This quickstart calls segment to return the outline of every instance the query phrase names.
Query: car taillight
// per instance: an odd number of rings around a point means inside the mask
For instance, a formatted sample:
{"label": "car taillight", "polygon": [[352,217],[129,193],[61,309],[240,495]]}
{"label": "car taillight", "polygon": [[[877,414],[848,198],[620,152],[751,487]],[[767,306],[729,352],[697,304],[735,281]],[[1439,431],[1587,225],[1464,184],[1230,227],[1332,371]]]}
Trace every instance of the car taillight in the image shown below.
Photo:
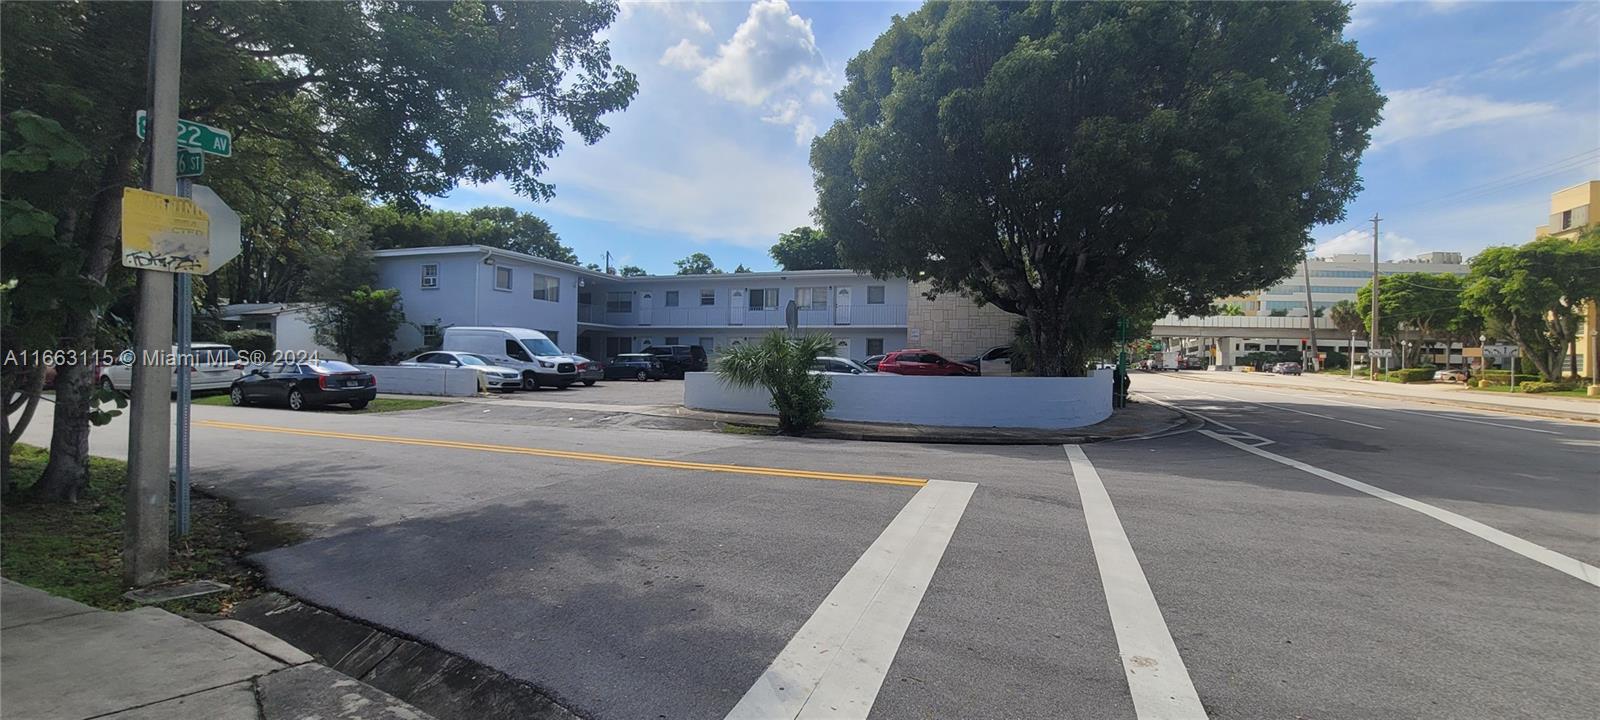
{"label": "car taillight", "polygon": [[375,389],[378,385],[378,382],[376,376],[370,376],[370,386]]}
{"label": "car taillight", "polygon": [[318,383],[319,389],[325,390],[329,388],[327,383],[328,379],[328,375],[318,375]]}

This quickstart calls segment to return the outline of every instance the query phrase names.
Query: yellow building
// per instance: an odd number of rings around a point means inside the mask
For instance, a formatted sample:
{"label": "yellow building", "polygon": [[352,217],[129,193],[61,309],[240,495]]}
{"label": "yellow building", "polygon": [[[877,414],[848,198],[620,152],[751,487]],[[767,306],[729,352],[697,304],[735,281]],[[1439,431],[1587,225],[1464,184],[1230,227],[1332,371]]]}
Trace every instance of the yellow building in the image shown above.
{"label": "yellow building", "polygon": [[[1535,237],[1549,236],[1576,239],[1583,230],[1600,219],[1594,215],[1600,211],[1600,180],[1592,180],[1554,192],[1551,197],[1549,224],[1537,227]],[[1577,340],[1581,375],[1589,379],[1592,384],[1600,385],[1600,377],[1597,373],[1597,364],[1600,360],[1600,304],[1590,303],[1585,313],[1585,321]]]}

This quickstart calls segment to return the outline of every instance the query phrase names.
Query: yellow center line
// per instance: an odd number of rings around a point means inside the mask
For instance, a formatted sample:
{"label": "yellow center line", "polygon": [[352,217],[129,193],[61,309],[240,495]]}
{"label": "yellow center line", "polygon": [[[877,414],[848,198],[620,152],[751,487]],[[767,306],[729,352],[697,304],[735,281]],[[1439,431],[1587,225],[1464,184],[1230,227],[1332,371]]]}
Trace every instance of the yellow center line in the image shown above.
{"label": "yellow center line", "polygon": [[917,478],[708,463],[636,457],[491,444],[394,436],[361,434],[237,423],[202,419],[196,425],[220,429],[273,433],[372,442],[526,455],[592,462],[714,472],[920,487],[926,484],[926,480]]}

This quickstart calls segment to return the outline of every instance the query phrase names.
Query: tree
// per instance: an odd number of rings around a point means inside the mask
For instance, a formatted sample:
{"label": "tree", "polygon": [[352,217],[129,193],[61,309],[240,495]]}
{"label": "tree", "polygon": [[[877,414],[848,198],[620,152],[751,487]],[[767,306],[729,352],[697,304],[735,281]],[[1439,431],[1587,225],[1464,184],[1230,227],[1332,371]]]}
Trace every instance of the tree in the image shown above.
{"label": "tree", "polygon": [[723,352],[716,365],[716,372],[722,381],[732,386],[748,388],[759,385],[767,389],[771,397],[771,406],[778,412],[779,432],[786,435],[801,435],[821,421],[832,403],[827,394],[832,382],[825,373],[812,373],[812,365],[816,357],[832,352],[835,342],[827,335],[815,334],[791,340],[783,331],[773,331],[756,343],[735,346]]}
{"label": "tree", "polygon": [[390,361],[392,339],[399,326],[405,322],[399,291],[394,289],[376,289],[364,284],[322,301],[309,317],[316,341],[340,352],[348,362],[374,364]]}
{"label": "tree", "polygon": [[752,270],[741,263],[733,270],[733,273],[749,273],[753,272]]}
{"label": "tree", "polygon": [[[635,76],[611,62],[608,43],[594,37],[616,17],[615,3],[368,3],[318,4],[204,3],[185,8],[181,116],[233,130],[236,156],[271,146],[328,177],[345,178],[374,197],[414,205],[420,196],[444,194],[461,181],[488,182],[500,177],[529,198],[549,199],[553,188],[540,180],[548,161],[562,150],[568,128],[585,142],[596,142],[607,130],[602,115],[625,108],[637,91]],[[145,102],[149,5],[129,3],[49,4],[0,3],[0,71],[6,83],[0,114],[26,109],[57,120],[86,147],[88,159],[41,209],[57,217],[60,242],[75,249],[67,269],[104,288],[115,266],[121,193],[106,190],[137,183],[141,145],[128,124]],[[87,440],[94,371],[88,365],[67,365],[58,370],[51,457],[38,483],[49,497],[74,497],[87,481]],[[58,348],[90,350],[110,296],[87,296],[56,313]]]}
{"label": "tree", "polygon": [[1341,3],[931,3],[900,20],[846,66],[847,85],[838,95],[843,117],[812,144],[811,160],[818,194],[817,216],[846,265],[879,275],[926,277],[935,293],[958,291],[1026,318],[1039,356],[1039,375],[1082,374],[1092,347],[1104,345],[1118,318],[1169,310],[1198,315],[1213,299],[1271,285],[1291,273],[1314,225],[1338,221],[1360,185],[1356,169],[1383,106],[1366,57],[1340,36],[1350,11]]}
{"label": "tree", "polygon": [[571,248],[561,244],[559,237],[542,218],[507,207],[484,207],[462,212],[425,209],[414,213],[397,205],[370,208],[364,218],[371,230],[371,244],[374,249],[477,244],[532,255],[562,262],[577,264],[578,258]]}
{"label": "tree", "polygon": [[839,268],[841,265],[835,244],[822,232],[809,226],[801,226],[780,235],[777,243],[770,248],[769,253],[781,269],[788,271]]}
{"label": "tree", "polygon": [[1600,232],[1600,227],[1583,233],[1576,241],[1546,236],[1519,247],[1491,247],[1474,257],[1462,296],[1463,304],[1503,331],[1520,347],[1522,354],[1548,383],[1560,381],[1563,359],[1581,324],[1580,307],[1600,298]]}
{"label": "tree", "polygon": [[638,277],[647,276],[648,274],[643,268],[633,265],[623,265],[620,270],[620,275],[624,277]]}
{"label": "tree", "polygon": [[1209,315],[1218,316],[1244,316],[1245,312],[1241,306],[1235,303],[1229,303],[1227,304],[1213,304],[1208,312]]}
{"label": "tree", "polygon": [[718,269],[710,257],[703,253],[696,252],[685,258],[674,262],[678,269],[676,274],[683,275],[722,274],[722,270]]}
{"label": "tree", "polygon": [[1367,319],[1357,308],[1355,304],[1349,300],[1340,300],[1332,305],[1328,311],[1328,315],[1333,324],[1343,333],[1347,335],[1354,332],[1363,331],[1367,328]]}
{"label": "tree", "polygon": [[[1401,350],[1401,367],[1414,367],[1418,361],[1417,354],[1425,341],[1451,339],[1460,335],[1459,329],[1472,326],[1471,314],[1463,309],[1460,297],[1465,283],[1460,276],[1447,273],[1399,273],[1382,278],[1379,295],[1381,336],[1389,338],[1390,345]],[[1370,280],[1358,293],[1357,305],[1364,326],[1370,325],[1371,285]],[[1399,340],[1401,331],[1416,331],[1419,342],[1409,345]]]}

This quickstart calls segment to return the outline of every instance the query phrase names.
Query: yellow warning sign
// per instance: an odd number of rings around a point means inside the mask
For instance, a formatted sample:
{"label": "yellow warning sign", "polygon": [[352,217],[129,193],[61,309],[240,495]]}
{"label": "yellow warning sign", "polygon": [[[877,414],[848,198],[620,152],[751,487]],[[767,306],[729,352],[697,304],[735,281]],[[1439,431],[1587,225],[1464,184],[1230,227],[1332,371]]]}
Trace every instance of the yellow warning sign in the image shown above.
{"label": "yellow warning sign", "polygon": [[122,241],[122,265],[140,269],[197,274],[207,274],[210,270],[210,229],[208,215],[189,199],[131,188],[124,188],[121,223]]}

